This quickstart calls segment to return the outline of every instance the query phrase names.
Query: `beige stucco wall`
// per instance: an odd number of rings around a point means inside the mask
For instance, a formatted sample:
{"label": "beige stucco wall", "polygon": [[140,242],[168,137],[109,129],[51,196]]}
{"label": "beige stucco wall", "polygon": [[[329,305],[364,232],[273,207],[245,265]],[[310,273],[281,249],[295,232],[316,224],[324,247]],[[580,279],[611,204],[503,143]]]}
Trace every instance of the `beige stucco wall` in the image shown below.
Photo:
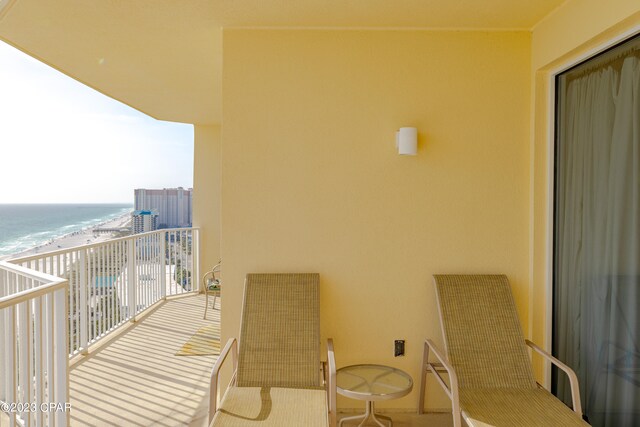
{"label": "beige stucco wall", "polygon": [[[551,349],[550,325],[551,259],[551,214],[552,182],[549,174],[552,169],[553,107],[552,81],[555,74],[579,62],[599,50],[612,45],[634,32],[640,31],[640,3],[636,0],[615,0],[604,2],[597,0],[571,0],[537,25],[532,32],[532,85],[533,89],[532,164],[532,245],[531,249],[532,263],[531,322],[533,339]],[[540,377],[548,373],[539,359],[535,359],[537,372]]]}
{"label": "beige stucco wall", "polygon": [[[549,204],[550,74],[634,30],[640,23],[638,5],[625,0],[615,0],[604,11],[596,1],[569,1],[527,33],[448,32],[231,30],[225,32],[224,137],[220,148],[218,128],[196,127],[194,223],[203,227],[203,265],[225,255],[224,339],[238,334],[243,275],[250,271],[320,271],[323,279],[322,335],[336,338],[339,365],[366,361],[395,364],[416,376],[422,338],[440,335],[430,277],[435,272],[505,271],[512,281],[525,332],[550,349],[548,333]],[[400,126],[418,126],[420,133],[420,153],[416,158],[399,157],[394,150],[393,133]],[[407,339],[407,357],[392,358],[392,339]],[[214,167],[222,157],[222,182],[217,187]],[[409,396],[393,406],[412,407],[416,396]],[[429,399],[430,407],[447,406],[441,398]],[[220,237],[220,201],[223,215],[222,242]],[[546,370],[536,362],[540,380]],[[531,135],[530,149],[522,144]],[[340,401],[342,408],[353,403]]]}
{"label": "beige stucco wall", "polygon": [[[368,362],[391,364],[407,371],[417,380],[423,340],[428,336],[442,342],[431,276],[435,273],[506,273],[511,280],[521,317],[527,330],[529,291],[528,273],[530,73],[530,35],[526,32],[482,32],[227,30],[224,34],[222,173],[223,339],[238,335],[243,279],[247,272],[313,271],[321,273],[322,337],[334,337],[339,365]],[[415,125],[419,130],[419,152],[417,157],[399,156],[394,145],[396,128]],[[415,409],[416,392],[385,406]],[[447,406],[443,394],[434,388],[427,405],[436,408]],[[406,357],[393,358],[393,339],[406,339]],[[346,399],[339,402],[340,407],[357,407],[359,403]]]}
{"label": "beige stucco wall", "polygon": [[200,270],[203,274],[216,264],[220,256],[220,209],[221,205],[220,186],[220,127],[196,125],[194,129],[194,183],[193,206],[193,226],[200,228],[200,245],[201,255],[200,260],[201,266]]}

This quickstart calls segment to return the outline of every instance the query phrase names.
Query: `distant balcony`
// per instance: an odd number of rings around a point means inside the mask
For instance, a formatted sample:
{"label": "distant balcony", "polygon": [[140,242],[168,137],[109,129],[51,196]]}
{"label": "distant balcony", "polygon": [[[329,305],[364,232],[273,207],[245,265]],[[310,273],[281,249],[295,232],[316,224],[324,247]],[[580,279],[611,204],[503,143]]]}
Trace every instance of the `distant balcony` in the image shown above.
{"label": "distant balcony", "polygon": [[[45,425],[204,425],[207,411],[206,400],[208,380],[215,356],[175,356],[176,352],[201,328],[215,322],[214,329],[219,332],[219,310],[209,311],[208,319],[203,321],[204,297],[199,295],[199,245],[197,228],[163,230],[22,258],[0,263],[0,380],[0,403],[21,403],[19,410],[0,416],[0,425],[40,426]],[[71,404],[71,411],[46,412],[25,410],[24,404],[28,402],[40,408],[44,403]]]}

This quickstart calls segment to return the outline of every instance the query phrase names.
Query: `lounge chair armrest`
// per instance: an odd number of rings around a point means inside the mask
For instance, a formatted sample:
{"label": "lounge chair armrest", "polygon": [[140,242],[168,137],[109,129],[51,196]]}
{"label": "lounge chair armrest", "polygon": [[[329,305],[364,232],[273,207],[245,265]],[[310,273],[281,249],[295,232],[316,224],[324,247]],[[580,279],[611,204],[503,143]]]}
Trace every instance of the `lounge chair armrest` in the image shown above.
{"label": "lounge chair armrest", "polygon": [[568,366],[556,358],[528,339],[525,339],[526,344],[549,361],[565,372],[569,378],[572,395],[573,409],[578,415],[582,416],[582,412],[579,388],[578,379],[574,371]]}
{"label": "lounge chair armrest", "polygon": [[[440,385],[452,402],[452,409],[454,417],[454,426],[460,426],[460,409],[457,374],[444,355],[430,338],[425,340],[421,372],[421,383],[418,407],[418,413],[421,414],[424,412],[424,403],[426,388],[426,377],[428,372],[431,371]],[[448,386],[440,375],[442,368],[448,373],[449,377],[450,386]],[[429,362],[429,353],[432,351],[440,363],[435,363]]]}
{"label": "lounge chair armrest", "polygon": [[210,381],[209,412],[209,422],[210,424],[217,409],[218,401],[218,392],[219,372],[230,352],[232,354],[233,372],[232,383],[235,378],[235,374],[237,370],[237,342],[235,338],[230,338],[217,359],[212,370]]}
{"label": "lounge chair armrest", "polygon": [[335,427],[337,420],[336,390],[336,364],[333,343],[333,341],[330,337],[327,341],[327,363],[328,367],[327,378],[327,390],[329,413],[329,423],[330,427]]}
{"label": "lounge chair armrest", "polygon": [[[433,363],[429,363],[427,359],[425,362],[427,369],[433,373],[440,384],[444,388],[450,399],[453,399],[454,391],[457,396],[458,385],[457,376],[453,368],[444,355],[430,338],[425,341],[425,349],[428,353],[429,349],[435,355],[439,362],[439,364]],[[450,387],[447,386],[438,372],[438,367],[443,367],[449,375]]]}

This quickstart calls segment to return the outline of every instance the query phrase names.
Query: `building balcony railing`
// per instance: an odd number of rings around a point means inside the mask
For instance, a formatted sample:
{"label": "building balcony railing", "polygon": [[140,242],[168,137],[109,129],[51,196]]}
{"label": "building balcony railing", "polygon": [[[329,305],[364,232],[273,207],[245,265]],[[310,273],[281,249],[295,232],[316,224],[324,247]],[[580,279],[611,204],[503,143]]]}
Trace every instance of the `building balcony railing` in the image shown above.
{"label": "building balcony railing", "polygon": [[[169,296],[199,292],[199,234],[196,228],[180,228],[159,230],[77,247],[15,259],[0,264],[0,342],[4,348],[16,351],[0,351],[0,401],[7,403],[67,402],[68,394],[68,359],[89,352],[90,346],[94,345],[128,322],[132,322],[143,312]],[[28,410],[13,414],[10,425],[67,425],[68,419],[61,415],[55,421],[39,410],[31,414]],[[56,358],[65,353],[63,369]],[[49,366],[52,360],[57,360],[59,364]],[[65,414],[56,410],[53,414]]]}
{"label": "building balcony railing", "polygon": [[4,262],[0,262],[0,349],[0,403],[2,407],[1,416],[7,413],[11,427],[17,425],[26,426],[64,426],[68,425],[69,415],[64,409],[68,401],[68,356],[66,348],[68,330],[66,326],[68,291],[68,280],[60,278]]}

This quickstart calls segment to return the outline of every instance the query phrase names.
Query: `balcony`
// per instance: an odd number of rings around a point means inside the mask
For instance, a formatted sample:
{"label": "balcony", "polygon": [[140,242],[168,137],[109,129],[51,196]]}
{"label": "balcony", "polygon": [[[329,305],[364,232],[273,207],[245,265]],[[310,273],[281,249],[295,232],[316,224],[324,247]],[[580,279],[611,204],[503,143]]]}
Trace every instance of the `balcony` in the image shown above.
{"label": "balcony", "polygon": [[204,295],[189,295],[169,298],[160,303],[151,313],[130,326],[96,351],[78,359],[70,368],[70,381],[71,425],[163,426],[190,425],[206,425],[208,405],[208,391],[211,368],[217,356],[176,356],[175,354],[197,330],[213,321],[219,326],[220,310],[208,310],[207,321],[203,320]]}
{"label": "balcony", "polygon": [[[216,355],[180,356],[176,354],[186,342],[205,326],[211,326],[206,338],[215,340],[219,350],[220,320],[220,303],[204,317],[205,297],[198,293],[199,237],[197,228],[157,231],[0,263],[0,290],[8,295],[0,296],[0,342],[10,350],[0,352],[0,402],[34,402],[39,407],[44,404],[70,405],[70,410],[0,413],[0,426],[207,426],[209,382]],[[451,426],[451,417],[447,414],[414,415],[397,413],[392,416],[401,426]],[[338,417],[352,415],[349,411]]]}
{"label": "balcony", "polygon": [[[219,311],[209,311],[207,320],[203,320],[204,297],[198,294],[199,246],[197,229],[172,229],[152,232],[0,263],[0,343],[8,350],[0,352],[0,402],[33,403],[39,407],[50,402],[62,406],[53,411],[28,411],[21,407],[0,421],[0,425],[197,425],[206,423],[208,380],[215,356],[177,356],[176,352],[201,328],[214,322],[214,330],[219,332]],[[65,402],[70,402],[72,410],[63,410]]]}

